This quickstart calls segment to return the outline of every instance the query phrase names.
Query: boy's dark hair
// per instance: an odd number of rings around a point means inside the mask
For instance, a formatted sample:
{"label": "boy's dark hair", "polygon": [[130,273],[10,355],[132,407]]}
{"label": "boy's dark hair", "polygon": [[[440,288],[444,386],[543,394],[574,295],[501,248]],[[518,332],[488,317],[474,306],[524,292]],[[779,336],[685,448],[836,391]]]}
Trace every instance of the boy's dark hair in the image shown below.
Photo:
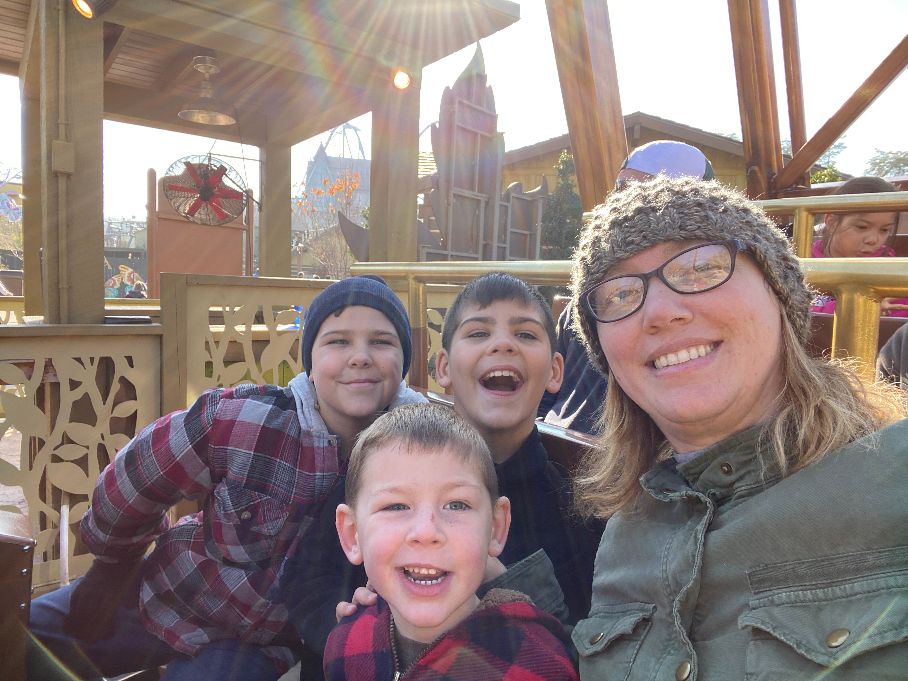
{"label": "boy's dark hair", "polygon": [[380,447],[395,444],[405,447],[408,453],[435,452],[446,451],[475,466],[494,506],[499,496],[497,478],[490,450],[477,431],[451,408],[446,406],[420,403],[401,406],[381,416],[360,434],[350,456],[345,485],[345,498],[348,505],[354,506],[362,481],[362,472],[369,455]]}
{"label": "boy's dark hair", "polygon": [[449,352],[454,334],[462,319],[462,309],[473,302],[483,309],[500,300],[519,302],[527,306],[537,308],[541,314],[543,324],[549,339],[551,351],[554,355],[556,344],[555,322],[549,304],[539,293],[536,288],[521,279],[503,272],[492,272],[483,275],[469,282],[459,293],[445,315],[442,332],[442,347]]}

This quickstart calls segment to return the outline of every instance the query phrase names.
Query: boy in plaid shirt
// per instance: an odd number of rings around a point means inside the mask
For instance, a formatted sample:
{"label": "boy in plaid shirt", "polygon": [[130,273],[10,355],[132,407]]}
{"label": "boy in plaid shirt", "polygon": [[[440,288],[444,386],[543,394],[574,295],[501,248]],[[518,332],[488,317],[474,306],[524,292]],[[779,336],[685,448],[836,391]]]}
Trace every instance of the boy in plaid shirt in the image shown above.
{"label": "boy in plaid shirt", "polygon": [[362,433],[352,453],[344,490],[348,503],[337,506],[336,527],[343,550],[353,564],[364,564],[371,586],[380,596],[378,603],[342,620],[329,636],[324,657],[325,677],[331,681],[412,679],[448,681],[502,678],[561,680],[576,679],[563,629],[555,618],[536,608],[524,594],[494,588],[480,600],[476,594],[490,561],[499,556],[506,540],[510,518],[510,502],[499,495],[491,453],[481,437],[465,420],[446,407],[412,405],[388,413]]}
{"label": "boy in plaid shirt", "polygon": [[[402,303],[379,277],[353,277],[328,286],[307,309],[300,349],[306,372],[294,378],[287,387],[244,385],[205,392],[189,409],[164,416],[137,435],[101,474],[81,526],[82,537],[96,558],[84,578],[32,602],[31,633],[79,677],[111,676],[167,663],[166,679],[276,679],[300,654],[300,639],[273,587],[284,558],[299,545],[315,555],[334,550],[319,543],[324,525],[333,531],[336,502],[332,496],[340,485],[355,437],[383,412],[402,404],[426,401],[403,383],[411,357],[410,324]],[[168,527],[166,510],[183,498],[199,501],[201,510]],[[351,588],[338,581],[335,592],[323,591],[329,610]],[[45,678],[33,669],[31,678]]]}

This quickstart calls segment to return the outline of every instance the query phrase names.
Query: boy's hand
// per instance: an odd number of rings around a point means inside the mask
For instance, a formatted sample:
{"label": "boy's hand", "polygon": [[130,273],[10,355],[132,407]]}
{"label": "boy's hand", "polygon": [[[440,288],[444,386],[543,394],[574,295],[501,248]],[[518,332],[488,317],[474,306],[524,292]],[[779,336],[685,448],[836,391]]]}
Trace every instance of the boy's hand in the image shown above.
{"label": "boy's hand", "polygon": [[489,556],[487,562],[483,578],[483,584],[490,581],[505,573],[507,570],[503,563],[496,557]]}
{"label": "boy's hand", "polygon": [[342,601],[337,604],[335,614],[338,622],[344,617],[352,615],[356,612],[358,606],[371,606],[377,604],[377,593],[371,590],[368,585],[365,587],[358,587],[354,592],[351,602]]}
{"label": "boy's hand", "polygon": [[131,591],[142,565],[142,560],[117,563],[107,563],[95,559],[85,576],[75,585],[71,593],[69,610],[63,621],[63,630],[67,634],[89,643],[108,638],[113,631],[116,612],[127,593]]}

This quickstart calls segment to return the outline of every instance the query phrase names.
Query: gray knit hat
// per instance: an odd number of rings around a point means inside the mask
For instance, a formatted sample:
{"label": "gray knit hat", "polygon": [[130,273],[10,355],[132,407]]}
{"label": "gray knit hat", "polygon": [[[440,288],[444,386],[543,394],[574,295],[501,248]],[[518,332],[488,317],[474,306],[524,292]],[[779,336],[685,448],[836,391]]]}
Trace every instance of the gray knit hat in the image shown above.
{"label": "gray knit hat", "polygon": [[648,181],[633,183],[620,192],[612,193],[603,204],[597,206],[583,228],[572,268],[573,326],[585,344],[592,360],[600,371],[607,373],[607,361],[598,340],[596,322],[579,302],[579,295],[588,287],[606,278],[615,264],[652,246],[668,241],[721,240],[734,238],[743,242],[775,293],[798,338],[805,344],[810,334],[810,304],[812,296],[791,246],[784,235],[761,210],[741,194],[714,181],[706,182],[688,178],[669,178],[660,176]]}

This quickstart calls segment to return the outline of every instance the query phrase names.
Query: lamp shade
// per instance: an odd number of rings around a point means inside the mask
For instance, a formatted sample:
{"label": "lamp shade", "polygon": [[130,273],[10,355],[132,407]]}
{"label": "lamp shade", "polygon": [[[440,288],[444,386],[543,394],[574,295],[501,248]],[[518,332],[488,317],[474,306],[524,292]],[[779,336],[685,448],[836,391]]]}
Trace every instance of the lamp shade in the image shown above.
{"label": "lamp shade", "polygon": [[80,15],[88,19],[92,19],[101,15],[112,7],[118,0],[71,0],[71,4]]}
{"label": "lamp shade", "polygon": [[193,65],[203,76],[200,88],[199,94],[184,105],[177,114],[181,119],[202,124],[222,126],[236,124],[236,116],[229,112],[234,108],[228,106],[219,100],[214,94],[213,87],[209,79],[211,75],[217,73],[219,69],[213,56],[199,56],[194,58]]}

